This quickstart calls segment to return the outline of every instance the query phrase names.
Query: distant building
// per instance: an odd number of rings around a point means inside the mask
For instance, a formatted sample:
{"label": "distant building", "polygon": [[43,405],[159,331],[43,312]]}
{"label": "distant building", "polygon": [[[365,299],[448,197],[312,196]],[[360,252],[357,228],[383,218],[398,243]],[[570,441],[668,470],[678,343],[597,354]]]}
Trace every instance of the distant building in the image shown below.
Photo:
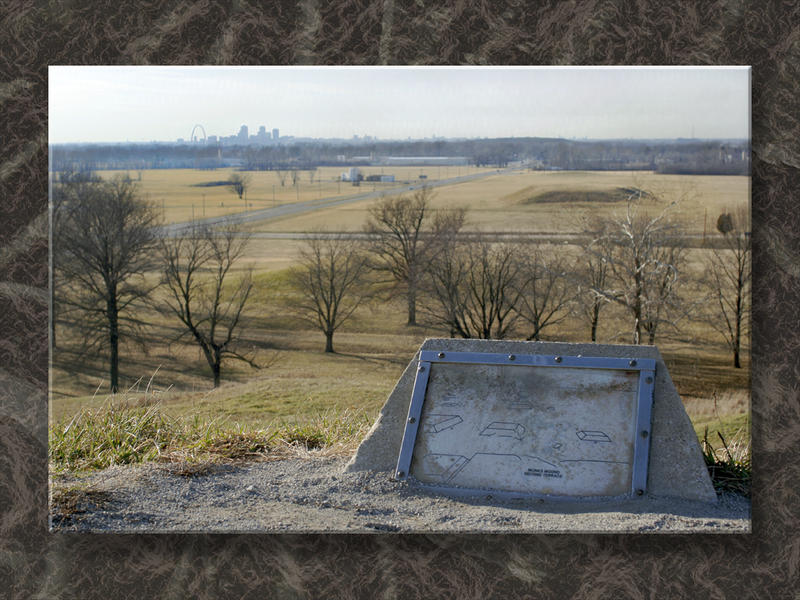
{"label": "distant building", "polygon": [[374,174],[372,175],[368,175],[365,179],[365,181],[374,182],[395,182],[395,176],[386,174]]}
{"label": "distant building", "polygon": [[248,140],[248,129],[246,125],[242,125],[237,136],[237,142],[241,144],[247,144]]}
{"label": "distant building", "polygon": [[272,131],[272,139],[276,141],[279,139],[279,130],[278,128],[274,128]]}
{"label": "distant building", "polygon": [[341,176],[342,181],[346,181],[357,182],[363,178],[358,167],[352,167],[347,171],[342,173]]}

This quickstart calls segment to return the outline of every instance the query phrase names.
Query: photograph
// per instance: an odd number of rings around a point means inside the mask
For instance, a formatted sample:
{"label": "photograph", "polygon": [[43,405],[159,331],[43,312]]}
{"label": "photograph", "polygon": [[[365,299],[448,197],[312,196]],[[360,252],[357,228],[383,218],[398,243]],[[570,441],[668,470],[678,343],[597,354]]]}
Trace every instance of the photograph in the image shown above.
{"label": "photograph", "polygon": [[49,66],[48,71],[50,270],[48,473],[51,533],[751,533],[751,71],[749,67],[375,67]]}

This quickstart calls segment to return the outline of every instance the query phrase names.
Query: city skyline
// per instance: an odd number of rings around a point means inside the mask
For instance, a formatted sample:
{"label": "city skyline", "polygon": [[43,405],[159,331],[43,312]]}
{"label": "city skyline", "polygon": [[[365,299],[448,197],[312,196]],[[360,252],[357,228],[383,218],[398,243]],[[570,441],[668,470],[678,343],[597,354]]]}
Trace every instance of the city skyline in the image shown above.
{"label": "city skyline", "polygon": [[279,128],[281,137],[343,139],[367,136],[384,140],[447,138],[556,137],[571,139],[749,139],[750,130],[750,73],[748,67],[500,67],[58,67],[50,67],[50,143],[188,141],[194,125],[201,125],[208,136],[229,137],[247,125],[251,134],[261,125],[269,132]]}

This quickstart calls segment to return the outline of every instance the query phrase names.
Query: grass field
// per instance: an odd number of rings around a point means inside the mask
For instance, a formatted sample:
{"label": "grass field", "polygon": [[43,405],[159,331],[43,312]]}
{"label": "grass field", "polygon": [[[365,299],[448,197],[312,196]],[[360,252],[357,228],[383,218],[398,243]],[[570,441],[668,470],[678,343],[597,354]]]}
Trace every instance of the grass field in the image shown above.
{"label": "grass field", "polygon": [[[610,215],[624,210],[625,202],[584,201],[587,192],[613,192],[622,188],[637,188],[655,193],[664,199],[665,203],[653,203],[653,210],[675,200],[681,201],[676,216],[685,232],[692,234],[715,233],[716,220],[720,213],[749,204],[749,177],[676,176],[637,172],[533,172],[492,175],[473,181],[437,188],[431,205],[438,208],[466,207],[468,211],[467,229],[475,230],[553,233],[567,233],[575,231],[577,218],[592,215]],[[369,206],[374,202],[367,200],[299,216],[270,221],[250,226],[252,231],[281,232],[308,231],[322,227],[337,231],[358,231],[367,218]],[[535,202],[536,198],[558,190],[571,199],[563,202]]]}
{"label": "grass field", "polygon": [[[293,296],[286,283],[286,270],[295,262],[301,240],[258,238],[257,232],[306,232],[322,226],[332,230],[358,231],[363,226],[370,202],[362,202],[250,226],[256,233],[239,268],[252,264],[255,269],[255,296],[247,310],[244,336],[262,370],[234,362],[223,364],[221,388],[213,390],[208,366],[195,345],[169,342],[178,332],[177,323],[152,310],[137,316],[152,324],[145,354],[134,344],[124,344],[121,351],[121,384],[130,398],[158,399],[164,412],[173,417],[207,419],[259,428],[281,422],[302,423],[330,410],[351,411],[372,421],[416,349],[425,338],[443,336],[443,332],[430,326],[406,327],[403,298],[362,307],[334,338],[336,354],[324,354],[324,337],[292,315]],[[625,202],[612,200],[621,188],[636,187],[658,193],[668,200],[682,199],[675,215],[688,233],[714,232],[717,215],[749,204],[749,177],[664,176],[647,173],[520,172],[508,175],[492,175],[471,182],[437,188],[433,207],[468,207],[468,228],[498,231],[574,232],[578,218],[620,210]],[[745,354],[744,369],[734,369],[725,346],[709,327],[691,322],[678,337],[656,339],[700,439],[707,426],[712,438],[718,430],[728,439],[749,428],[749,355]],[[108,402],[106,357],[78,354],[76,331],[60,328],[51,371],[51,423],[66,423],[83,409],[100,407]],[[245,208],[227,187],[191,187],[198,183],[226,179],[232,171],[143,171],[139,190],[163,208],[168,222],[201,218],[204,200],[206,217]],[[276,185],[276,203],[295,202],[299,193],[289,182],[283,190],[274,172],[253,172],[248,198],[255,209],[272,205],[272,185]],[[334,181],[340,169],[320,168],[321,183],[310,184],[305,172],[299,189],[300,200],[368,191],[372,183],[357,188]],[[422,171],[430,180],[475,172],[464,167],[385,167],[383,171],[413,180]],[[629,343],[621,314],[609,308],[601,321],[599,341],[606,343]],[[588,341],[587,324],[573,320],[545,333],[545,340]],[[708,250],[695,249],[690,252],[690,269],[701,275],[708,264]]]}
{"label": "grass field", "polygon": [[[238,361],[223,365],[223,386],[213,391],[208,366],[196,346],[164,343],[179,332],[174,323],[154,312],[146,317],[154,325],[147,355],[131,344],[123,349],[122,386],[131,393],[159,396],[168,415],[189,415],[226,420],[254,427],[265,427],[276,421],[301,421],[327,409],[354,410],[374,417],[419,344],[427,337],[442,336],[442,332],[431,327],[406,327],[402,301],[362,308],[334,339],[336,354],[323,353],[324,337],[297,319],[291,311],[292,294],[287,287],[283,269],[261,272],[256,278],[255,299],[249,308],[245,339],[248,346],[256,349],[256,362],[266,368],[256,370]],[[695,326],[691,341],[657,341],[686,406],[697,426],[712,425],[730,433],[730,417],[740,418],[748,412],[749,363],[742,369],[733,369],[724,346],[711,330]],[[96,408],[106,402],[107,368],[102,356],[84,357],[75,354],[66,340],[54,356],[51,416],[53,421],[64,421],[85,407]],[[600,325],[600,341],[626,343],[630,340],[618,335],[623,328],[619,313],[609,307]],[[587,341],[587,324],[575,322],[547,332],[546,339],[565,341]],[[281,240],[254,240],[259,255],[270,255],[268,248],[285,243]]]}
{"label": "grass field", "polygon": [[[134,171],[99,171],[98,175],[104,178],[126,175],[135,181],[142,196],[151,200],[161,211],[165,223],[185,222],[195,219],[207,218],[272,207],[283,204],[307,201],[330,197],[341,197],[367,191],[391,190],[405,183],[420,183],[419,175],[425,175],[429,181],[483,172],[492,172],[496,169],[465,166],[393,167],[360,167],[360,172],[365,176],[376,174],[394,174],[395,183],[363,182],[357,188],[348,182],[338,181],[345,167],[322,167],[314,171],[314,181],[309,180],[309,171],[300,171],[297,185],[293,185],[291,175],[287,173],[283,185],[276,171],[239,171],[231,168],[211,170],[187,169],[173,169]],[[240,200],[230,186],[201,186],[206,183],[225,181],[234,173],[245,175],[250,179],[245,198]]]}

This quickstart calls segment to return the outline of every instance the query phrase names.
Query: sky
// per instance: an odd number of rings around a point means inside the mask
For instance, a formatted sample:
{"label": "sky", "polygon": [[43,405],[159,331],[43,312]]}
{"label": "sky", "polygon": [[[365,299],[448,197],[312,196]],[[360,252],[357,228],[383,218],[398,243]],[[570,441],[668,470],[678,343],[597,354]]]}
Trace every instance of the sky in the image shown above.
{"label": "sky", "polygon": [[190,138],[194,125],[201,124],[207,135],[226,136],[237,134],[242,124],[254,135],[260,126],[279,129],[281,136],[329,138],[351,138],[355,135],[391,139],[443,137],[549,137],[603,139],[750,138],[750,72],[748,67],[265,67],[51,66],[49,70],[49,143],[173,141]]}

